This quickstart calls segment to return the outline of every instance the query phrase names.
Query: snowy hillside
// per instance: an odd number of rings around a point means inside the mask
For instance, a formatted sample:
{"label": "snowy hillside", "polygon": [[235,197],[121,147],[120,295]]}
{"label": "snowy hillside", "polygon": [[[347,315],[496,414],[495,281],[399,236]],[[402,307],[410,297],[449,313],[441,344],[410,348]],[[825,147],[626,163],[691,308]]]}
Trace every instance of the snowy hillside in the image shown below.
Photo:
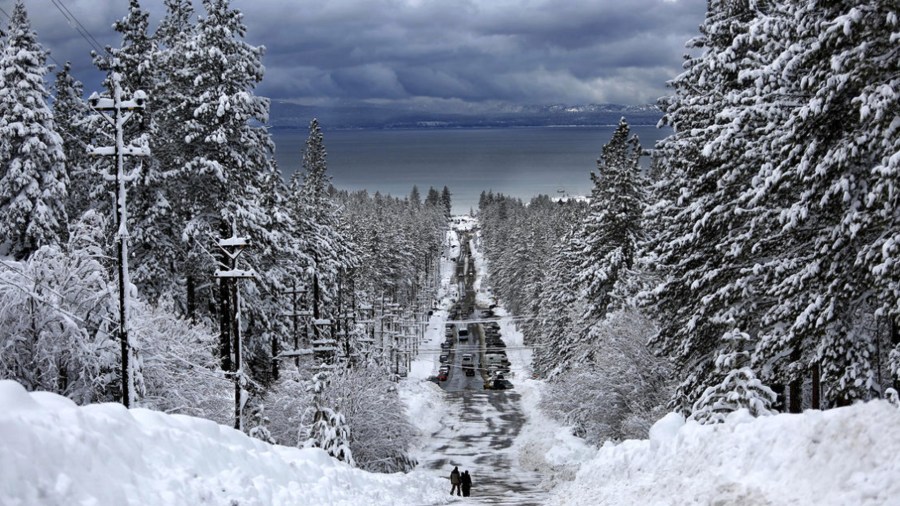
{"label": "snowy hillside", "polygon": [[0,505],[193,505],[200,504],[281,505],[440,504],[448,500],[441,480],[416,471],[409,474],[376,474],[355,469],[332,458],[320,449],[300,449],[268,444],[207,420],[140,409],[127,410],[119,404],[109,403],[79,407],[64,397],[48,393],[27,393],[18,383],[0,380]]}
{"label": "snowy hillside", "polygon": [[687,424],[676,414],[667,415],[651,429],[650,439],[603,446],[592,461],[582,466],[575,480],[557,487],[548,504],[563,505],[638,505],[725,504],[758,505],[878,505],[897,504],[900,496],[900,462],[896,457],[900,449],[900,410],[885,401],[874,401],[838,409],[752,418],[744,410],[733,413],[724,424],[713,425]]}

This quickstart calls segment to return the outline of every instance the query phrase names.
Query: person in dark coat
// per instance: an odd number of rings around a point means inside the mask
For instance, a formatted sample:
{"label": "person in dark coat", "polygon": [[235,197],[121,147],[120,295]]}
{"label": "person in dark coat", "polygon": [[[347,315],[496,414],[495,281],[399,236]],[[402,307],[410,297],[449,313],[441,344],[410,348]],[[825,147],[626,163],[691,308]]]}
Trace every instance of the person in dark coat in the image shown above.
{"label": "person in dark coat", "polygon": [[451,486],[451,490],[450,494],[453,495],[455,489],[457,496],[461,495],[460,490],[461,481],[461,477],[457,467],[455,466],[450,475]]}
{"label": "person in dark coat", "polygon": [[466,470],[461,477],[461,483],[462,495],[465,497],[469,497],[472,484],[472,481],[468,471]]}

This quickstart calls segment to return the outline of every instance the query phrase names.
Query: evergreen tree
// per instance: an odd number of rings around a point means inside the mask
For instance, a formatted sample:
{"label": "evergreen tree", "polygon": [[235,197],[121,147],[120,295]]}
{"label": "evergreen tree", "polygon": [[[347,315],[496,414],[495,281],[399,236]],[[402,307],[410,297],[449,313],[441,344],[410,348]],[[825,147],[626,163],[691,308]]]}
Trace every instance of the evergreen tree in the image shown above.
{"label": "evergreen tree", "polygon": [[271,157],[274,147],[266,129],[262,126],[268,119],[268,100],[254,95],[253,90],[263,75],[262,48],[249,45],[243,39],[246,33],[240,12],[231,8],[228,0],[205,0],[203,4],[205,12],[189,35],[178,41],[172,54],[178,54],[181,65],[173,74],[171,112],[172,165],[168,171],[167,195],[172,208],[174,238],[181,241],[182,254],[175,259],[183,278],[176,287],[183,288],[185,312],[195,318],[212,319],[218,316],[220,327],[220,351],[223,367],[230,368],[231,330],[226,282],[215,285],[206,282],[214,271],[231,261],[215,247],[218,240],[232,235],[234,229],[253,244],[241,257],[241,262],[257,273],[256,283],[242,283],[243,338],[250,372],[259,380],[267,382],[271,371],[270,354],[283,309],[273,295],[284,290],[291,264],[284,259],[297,252],[292,239],[293,221],[282,206],[284,189]]}
{"label": "evergreen tree", "polygon": [[675,132],[657,145],[656,171],[662,178],[654,185],[655,202],[646,212],[654,237],[647,247],[647,264],[658,270],[660,283],[647,293],[654,312],[660,315],[660,330],[652,342],[657,349],[675,359],[683,378],[673,405],[687,414],[705,389],[717,383],[714,361],[726,335],[739,331],[757,337],[760,312],[768,300],[761,292],[759,275],[749,268],[770,243],[762,234],[756,244],[750,222],[757,208],[745,202],[745,193],[766,157],[764,146],[766,130],[778,125],[776,108],[766,107],[766,100],[750,91],[755,77],[768,84],[771,79],[758,76],[777,53],[766,38],[755,37],[751,25],[766,16],[771,4],[751,1],[711,0],[699,37],[688,43],[703,53],[687,59],[684,72],[670,83],[675,94],[660,102],[665,114],[662,122],[672,126]]}
{"label": "evergreen tree", "polygon": [[429,187],[429,190],[425,200],[425,205],[430,206],[437,207],[441,205],[441,195],[434,187]]}
{"label": "evergreen tree", "polygon": [[[185,201],[182,197],[181,180],[176,176],[192,155],[185,148],[184,110],[178,107],[183,97],[196,91],[191,82],[179,74],[188,66],[185,51],[195,34],[194,26],[189,22],[194,10],[189,0],[166,0],[166,13],[152,38],[153,51],[149,54],[151,74],[142,73],[140,83],[133,83],[149,93],[149,102],[141,119],[142,125],[129,125],[133,128],[146,127],[134,134],[147,133],[151,149],[151,158],[143,161],[141,176],[131,187],[129,201],[134,203],[134,232],[132,242],[136,258],[133,264],[133,279],[149,297],[171,298],[176,302],[181,313],[196,317],[195,277],[179,278],[175,273],[184,272],[187,268],[183,259],[189,255],[191,245],[182,241],[184,218],[178,214]],[[138,47],[146,47],[146,17],[134,5],[127,16],[116,25],[123,30],[122,51],[138,54]],[[136,48],[129,49],[129,39],[140,41]],[[147,66],[145,58],[131,58]],[[189,295],[184,297],[185,288]]]}
{"label": "evergreen tree", "polygon": [[[106,85],[108,89],[107,96],[113,95],[111,76],[114,71],[119,74],[123,93],[127,98],[139,90],[149,94],[148,104],[124,125],[123,135],[127,143],[150,146],[151,156],[142,159],[126,158],[127,170],[135,167],[139,169],[138,177],[128,187],[128,205],[131,266],[134,281],[149,297],[157,298],[171,291],[172,273],[177,270],[176,260],[184,254],[178,246],[177,220],[173,217],[167,177],[161,163],[166,156],[159,156],[156,151],[172,144],[167,132],[158,127],[156,110],[166,110],[161,106],[169,96],[156,96],[155,91],[165,88],[160,81],[162,72],[157,68],[159,48],[154,38],[148,33],[149,13],[142,9],[139,0],[131,0],[127,14],[112,26],[121,36],[121,46],[108,48],[108,54],[95,56],[95,65],[108,73]],[[96,185],[102,188],[109,188],[101,174],[93,177]],[[109,128],[105,121],[100,121],[94,128]],[[115,163],[108,158],[107,167]],[[111,198],[100,202],[112,202]]]}
{"label": "evergreen tree", "polygon": [[315,409],[313,421],[306,434],[306,439],[302,447],[309,448],[319,448],[327,452],[330,456],[354,466],[355,464],[350,446],[350,440],[349,429],[343,415],[324,405],[323,404],[327,382],[327,374],[319,372],[313,379],[312,391],[314,395]]}
{"label": "evergreen tree", "polygon": [[47,53],[37,41],[37,37],[31,26],[23,2],[17,2],[11,15],[6,43],[0,56],[0,155],[0,234],[6,243],[2,249],[18,258],[23,258],[43,245],[57,243],[64,232],[67,219],[66,209],[67,185],[63,144],[47,102],[48,95],[44,81]]}
{"label": "evergreen tree", "polygon": [[[753,188],[754,197],[773,211],[757,220],[774,222],[772,240],[777,247],[764,267],[771,296],[777,300],[765,314],[766,329],[758,350],[758,361],[788,377],[793,370],[813,368],[814,380],[823,379],[827,399],[838,406],[880,394],[876,379],[880,335],[871,321],[879,317],[894,322],[900,314],[898,199],[900,184],[897,92],[900,69],[896,39],[898,20],[895,6],[886,1],[846,1],[785,4],[786,15],[795,25],[791,42],[781,53],[770,71],[785,78],[777,90],[778,95],[790,97],[793,103],[780,134],[772,138],[770,152],[778,155],[771,163],[764,165]],[[792,356],[791,367],[779,367],[786,355]]]}
{"label": "evergreen tree", "polygon": [[[139,90],[149,91],[154,76],[153,59],[156,48],[156,43],[148,33],[149,19],[149,13],[141,8],[139,0],[130,0],[128,14],[113,24],[114,30],[122,35],[122,43],[120,48],[107,47],[108,54],[94,54],[95,65],[102,71],[109,73],[119,72],[122,78],[121,82],[124,89],[133,92]],[[112,85],[108,80],[106,84],[108,88]]]}
{"label": "evergreen tree", "polygon": [[573,228],[566,234],[562,235],[550,258],[545,278],[543,300],[537,313],[538,325],[534,333],[538,338],[541,345],[535,348],[533,359],[533,367],[543,378],[554,378],[569,368],[577,341],[574,337],[575,329],[584,305],[584,295],[573,286],[578,266],[577,255],[583,248],[577,228]]}
{"label": "evergreen tree", "polygon": [[707,388],[694,405],[692,409],[692,418],[704,424],[723,422],[728,414],[739,409],[748,409],[752,416],[772,415],[772,407],[776,400],[776,394],[759,380],[749,366],[750,358],[750,337],[747,333],[733,332],[724,336],[723,340],[727,346],[715,360],[715,372],[722,378],[719,384]]}
{"label": "evergreen tree", "polygon": [[86,149],[91,139],[91,134],[86,124],[91,113],[83,100],[83,85],[72,76],[70,63],[66,62],[63,68],[57,73],[54,87],[53,116],[63,141],[63,150],[66,160],[67,175],[69,182],[66,210],[69,217],[76,219],[93,204],[93,192],[98,182],[95,178],[96,174],[91,170],[92,162]]}
{"label": "evergreen tree", "polygon": [[[297,235],[303,243],[302,247],[306,258],[305,277],[311,292],[313,313],[316,319],[325,319],[325,315],[336,308],[339,283],[343,284],[343,276],[356,266],[356,254],[352,247],[341,234],[339,211],[329,192],[330,177],[327,173],[327,155],[322,131],[316,118],[310,121],[309,132],[303,157],[303,171],[296,172],[291,181],[289,198],[293,216],[297,223]],[[316,331],[318,337],[323,329],[317,326]]]}
{"label": "evergreen tree", "polygon": [[448,187],[444,185],[441,195],[441,203],[444,208],[446,218],[448,218],[448,220],[452,213],[451,194]]}
{"label": "evergreen tree", "polygon": [[417,186],[415,184],[410,192],[409,199],[410,205],[417,209],[422,205],[420,193]]}
{"label": "evergreen tree", "polygon": [[629,140],[630,128],[623,117],[610,140],[603,148],[597,171],[590,175],[594,184],[591,196],[590,210],[584,221],[582,231],[582,243],[577,280],[585,293],[587,304],[582,319],[589,325],[598,321],[606,312],[610,303],[610,294],[618,279],[632,266],[637,246],[642,237],[641,216],[645,201],[643,180],[640,174],[639,159],[642,151],[637,136]]}

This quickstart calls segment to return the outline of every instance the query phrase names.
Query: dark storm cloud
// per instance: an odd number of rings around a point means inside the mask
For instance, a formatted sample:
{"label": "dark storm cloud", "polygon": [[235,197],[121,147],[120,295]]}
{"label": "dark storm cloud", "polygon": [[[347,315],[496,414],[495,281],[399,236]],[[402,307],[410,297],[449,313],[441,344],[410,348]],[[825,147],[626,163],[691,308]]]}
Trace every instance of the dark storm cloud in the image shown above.
{"label": "dark storm cloud", "polygon": [[[705,10],[705,0],[284,0],[235,0],[233,5],[243,11],[250,43],[266,45],[266,78],[259,90],[261,95],[307,103],[354,103],[359,101],[440,107],[482,104],[599,103],[647,103],[666,93],[665,82],[679,72],[685,40],[694,35]],[[79,77],[90,72],[89,47],[48,0],[30,0],[26,2],[40,38],[58,61],[73,60]],[[126,12],[128,0],[62,0],[102,45],[119,43],[109,26]],[[141,3],[151,14],[154,29],[163,12],[161,0],[148,0]],[[9,12],[13,6],[11,0],[0,0],[0,4]],[[95,78],[82,78],[90,85],[99,81]]]}

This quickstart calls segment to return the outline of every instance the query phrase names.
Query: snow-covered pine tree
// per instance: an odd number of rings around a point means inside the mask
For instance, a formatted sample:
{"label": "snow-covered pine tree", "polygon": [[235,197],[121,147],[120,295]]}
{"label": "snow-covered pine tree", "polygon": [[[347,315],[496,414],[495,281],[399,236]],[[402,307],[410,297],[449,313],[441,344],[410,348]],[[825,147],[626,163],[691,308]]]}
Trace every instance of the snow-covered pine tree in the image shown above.
{"label": "snow-covered pine tree", "polygon": [[452,213],[452,206],[451,193],[448,187],[444,185],[441,195],[441,202],[443,206],[446,218],[449,219]]}
{"label": "snow-covered pine tree", "polygon": [[72,74],[70,62],[66,62],[61,70],[57,72],[54,88],[53,113],[57,129],[62,138],[66,164],[67,175],[69,182],[66,208],[68,217],[76,219],[92,205],[92,195],[94,191],[96,173],[92,170],[93,162],[90,158],[86,148],[90,141],[92,135],[86,124],[91,113],[83,98],[84,91],[82,83],[76,80]]}
{"label": "snow-covered pine tree", "polygon": [[[148,33],[149,13],[141,8],[139,0],[131,0],[127,14],[112,26],[121,36],[120,47],[107,47],[107,54],[94,54],[95,66],[108,73],[119,72],[123,93],[128,96],[139,90],[149,94],[148,104],[124,125],[124,137],[130,144],[150,146],[151,156],[138,159],[126,158],[126,171],[140,166],[139,177],[128,186],[129,237],[132,275],[135,282],[147,296],[155,299],[172,292],[172,273],[177,271],[177,260],[183,256],[176,220],[172,216],[168,181],[164,173],[165,150],[172,145],[169,130],[160,129],[157,121],[158,111],[167,111],[162,105],[168,97],[157,97],[154,92],[165,88],[164,66],[158,67],[160,50],[155,38]],[[110,188],[102,174],[96,174],[92,182],[99,188]],[[105,198],[94,204],[103,207],[109,206],[113,199]],[[97,129],[109,128],[105,121],[98,121],[92,126]],[[112,94],[111,82],[108,75],[106,84],[108,97]],[[99,166],[108,174],[110,161]]]}
{"label": "snow-covered pine tree", "polygon": [[147,261],[136,266],[135,279],[148,295],[156,294],[174,299],[177,312],[199,320],[206,315],[206,311],[198,312],[197,284],[203,284],[198,277],[178,275],[188,270],[186,259],[192,246],[181,239],[185,218],[178,213],[183,203],[181,181],[173,176],[192,158],[192,152],[185,149],[184,110],[178,107],[183,97],[196,92],[193,82],[181,74],[188,65],[186,49],[196,34],[195,27],[191,22],[194,10],[190,0],[165,0],[166,13],[153,35],[156,50],[152,54],[152,75],[150,81],[150,103],[151,151],[158,172],[145,174],[165,177],[156,186],[157,194],[166,200],[147,200],[157,212],[148,215],[168,213],[168,219],[147,224],[147,240],[155,231],[157,243],[145,242]]}
{"label": "snow-covered pine tree", "polygon": [[437,207],[441,205],[441,195],[439,191],[432,187],[430,187],[425,200],[425,205],[428,205]]}
{"label": "snow-covered pine tree", "polygon": [[758,168],[772,157],[760,146],[773,127],[779,124],[773,111],[765,105],[766,99],[753,94],[756,81],[769,85],[769,77],[760,72],[776,55],[765,38],[755,39],[750,25],[769,15],[770,2],[711,0],[699,37],[691,40],[687,45],[703,52],[686,60],[684,72],[670,83],[675,93],[660,103],[664,112],[663,123],[672,126],[675,132],[657,145],[655,166],[660,178],[654,185],[654,202],[645,213],[653,238],[645,247],[647,265],[658,269],[660,283],[648,293],[654,312],[660,316],[660,331],[652,341],[659,351],[672,357],[679,365],[682,380],[672,404],[687,414],[705,389],[717,383],[714,362],[724,334],[743,328],[754,338],[758,330],[760,309],[767,301],[758,288],[758,274],[752,270],[753,263],[764,259],[770,244],[763,234],[756,235],[748,224],[755,211],[744,199]]}
{"label": "snow-covered pine tree", "polygon": [[758,176],[757,197],[775,210],[776,233],[771,239],[779,245],[768,267],[771,296],[779,301],[765,314],[768,329],[758,348],[759,361],[767,365],[780,359],[786,350],[810,350],[805,362],[819,362],[828,404],[841,405],[878,395],[879,386],[874,382],[878,333],[866,328],[865,321],[877,315],[895,320],[900,314],[900,202],[900,137],[897,133],[900,80],[900,55],[897,44],[898,20],[896,6],[887,1],[848,1],[785,3],[785,10],[796,26],[792,40],[773,65],[773,73],[786,77],[778,92],[793,102],[781,133],[772,143],[771,152],[778,155]]}
{"label": "snow-covered pine tree", "polygon": [[[141,8],[140,0],[130,0],[128,12],[124,18],[116,21],[113,25],[114,30],[122,35],[122,43],[120,48],[109,47],[106,54],[94,54],[94,62],[98,69],[111,74],[113,71],[120,72],[122,88],[131,93],[140,89],[148,91],[154,77],[153,58],[156,48],[156,43],[148,33],[149,19],[149,13]],[[107,82],[107,87],[111,87],[111,82]]]}
{"label": "snow-covered pine tree", "polygon": [[582,247],[576,279],[579,287],[584,291],[586,303],[582,321],[588,328],[606,315],[610,301],[610,293],[620,277],[632,266],[638,242],[642,239],[641,217],[646,200],[644,183],[639,162],[642,150],[637,137],[629,138],[630,128],[623,117],[608,143],[603,147],[601,156],[597,163],[597,172],[590,175],[594,185],[592,191],[589,211],[582,225],[581,237]]}
{"label": "snow-covered pine tree", "polygon": [[342,414],[324,405],[328,378],[327,373],[321,372],[314,375],[312,389],[315,405],[312,423],[306,431],[305,440],[302,446],[306,448],[320,448],[333,457],[354,466],[355,464],[350,446],[350,439],[349,428]]}
{"label": "snow-covered pine tree", "polygon": [[773,414],[772,407],[776,400],[776,393],[763,384],[749,366],[752,343],[749,335],[739,331],[732,331],[723,336],[722,349],[715,362],[715,372],[722,380],[716,385],[707,388],[693,406],[691,418],[703,424],[722,423],[728,414],[739,409],[747,409],[753,417]]}
{"label": "snow-covered pine tree", "polygon": [[[550,257],[544,283],[545,291],[536,320],[538,324],[535,334],[537,346],[533,358],[533,366],[536,372],[545,378],[554,378],[569,368],[576,344],[575,329],[585,304],[583,295],[573,283],[578,269],[578,254],[583,248],[583,244],[580,240],[579,228],[573,227],[565,234],[561,236]],[[569,223],[580,223],[580,221],[573,221]]]}
{"label": "snow-covered pine tree", "polygon": [[263,405],[258,405],[251,411],[251,427],[247,434],[251,437],[263,441],[270,444],[277,444],[277,441],[273,437],[267,427],[269,420],[265,413]]}
{"label": "snow-covered pine tree", "polygon": [[7,39],[0,56],[0,155],[0,234],[3,238],[2,252],[22,259],[43,245],[58,243],[65,232],[66,218],[67,180],[63,144],[47,102],[48,95],[43,78],[48,70],[45,63],[47,55],[33,31],[23,2],[19,1],[15,5],[9,22]]}
{"label": "snow-covered pine tree", "polygon": [[[205,0],[203,4],[205,12],[190,35],[178,41],[174,52],[180,55],[181,66],[174,72],[171,105],[172,149],[185,161],[169,168],[169,197],[178,236],[186,253],[180,259],[186,297],[184,308],[212,318],[205,308],[216,306],[215,299],[226,300],[225,291],[205,282],[220,263],[228,260],[222,255],[210,256],[219,238],[231,236],[233,226],[253,244],[240,259],[257,272],[257,283],[244,283],[242,294],[247,351],[271,349],[272,332],[282,309],[271,294],[277,294],[288,277],[277,260],[291,247],[292,240],[285,236],[285,228],[277,223],[287,216],[283,209],[267,208],[267,204],[280,201],[267,198],[272,191],[284,191],[275,178],[276,169],[271,157],[274,147],[264,125],[268,117],[268,100],[254,95],[253,90],[262,78],[264,69],[261,63],[263,48],[249,45],[243,39],[246,32],[241,13],[231,8],[228,0]],[[228,322],[220,318],[222,333],[221,353],[224,365],[228,365],[230,336]]]}
{"label": "snow-covered pine tree", "polygon": [[409,199],[410,205],[417,209],[421,207],[422,203],[421,196],[418,188],[415,184],[410,192]]}
{"label": "snow-covered pine tree", "polygon": [[357,265],[356,254],[352,246],[341,233],[339,211],[329,191],[330,177],[327,173],[327,155],[322,131],[317,119],[310,121],[308,136],[302,162],[304,171],[294,172],[289,189],[288,205],[297,224],[297,235],[303,243],[301,247],[308,261],[305,266],[305,278],[311,290],[314,318],[324,319],[326,314],[332,311],[338,295],[338,278],[343,276]]}

